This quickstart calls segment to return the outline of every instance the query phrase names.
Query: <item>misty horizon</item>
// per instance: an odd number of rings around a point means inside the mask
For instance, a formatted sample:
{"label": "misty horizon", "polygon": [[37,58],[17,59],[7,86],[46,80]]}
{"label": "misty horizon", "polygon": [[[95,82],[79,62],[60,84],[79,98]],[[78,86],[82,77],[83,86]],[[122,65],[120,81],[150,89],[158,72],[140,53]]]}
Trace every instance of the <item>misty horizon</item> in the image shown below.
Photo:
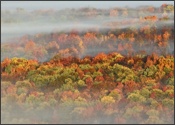
{"label": "misty horizon", "polygon": [[60,2],[54,1],[2,1],[1,4],[1,10],[14,10],[18,8],[22,8],[25,9],[29,11],[41,9],[55,9],[57,10],[71,8],[91,7],[100,8],[104,8],[106,9],[114,7],[130,7],[147,6],[153,6],[158,7],[165,3],[174,5],[174,1],[136,1],[138,2],[132,1],[58,1]]}

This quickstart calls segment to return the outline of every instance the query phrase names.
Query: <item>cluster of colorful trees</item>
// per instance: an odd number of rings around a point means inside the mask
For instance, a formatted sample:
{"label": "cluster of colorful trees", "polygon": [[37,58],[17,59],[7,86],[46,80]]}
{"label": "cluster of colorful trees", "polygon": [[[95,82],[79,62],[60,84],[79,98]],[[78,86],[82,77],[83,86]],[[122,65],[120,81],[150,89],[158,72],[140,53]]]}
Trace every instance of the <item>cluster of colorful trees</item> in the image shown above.
{"label": "cluster of colorful trees", "polygon": [[168,19],[166,18],[168,14],[174,14],[174,5],[164,4],[163,5],[159,7],[149,6],[143,6],[135,8],[119,7],[112,8],[106,9],[99,9],[91,7],[86,7],[77,9],[71,8],[73,9],[69,9],[69,8],[61,10],[47,9],[36,10],[29,12],[26,10],[22,8],[17,8],[16,11],[6,10],[2,10],[1,13],[2,18],[1,21],[3,23],[19,23],[24,22],[33,21],[40,20],[42,24],[44,21],[45,20],[53,22],[59,22],[66,21],[66,22],[70,20],[73,21],[79,21],[83,19],[94,19],[100,21],[104,20],[107,17],[118,17],[129,18],[127,17],[135,18],[144,17],[148,15],[149,14],[153,14],[162,13],[164,16],[163,20],[164,19]]}
{"label": "cluster of colorful trees", "polygon": [[[38,19],[46,17],[50,20],[61,21],[69,20],[78,22],[81,19],[89,19],[101,23],[105,27],[100,28],[96,27],[89,29],[58,32],[54,32],[49,34],[43,33],[39,33],[35,35],[26,35],[20,38],[13,39],[8,42],[1,43],[1,119],[2,123],[9,123],[13,124],[18,123],[44,123],[48,124],[55,123],[112,123],[116,124],[129,123],[138,124],[136,123],[149,124],[153,123],[162,124],[174,124],[174,52],[172,54],[174,42],[174,22],[171,22],[174,17],[174,6],[165,4],[158,8],[149,6],[139,7],[137,9],[127,8],[99,9],[91,8],[67,9],[58,11],[50,10],[42,10],[31,12],[30,13],[20,8],[16,9],[21,16],[14,15],[15,13],[8,11],[2,11],[2,22],[8,23],[17,21],[9,18],[12,14],[18,22],[23,19],[23,21]],[[109,21],[105,21],[106,17],[108,17]]]}
{"label": "cluster of colorful trees", "polygon": [[[28,59],[35,59],[41,61],[39,62],[47,61],[51,58],[57,54],[60,54],[65,57],[69,56],[80,57],[80,58],[88,55],[90,56],[94,56],[100,52],[106,52],[104,53],[114,52],[118,52],[124,55],[137,55],[141,53],[144,55],[151,54],[154,52],[160,55],[172,54],[174,49],[172,45],[174,45],[174,31],[173,22],[170,26],[165,23],[161,23],[161,21],[151,21],[142,19],[136,23],[138,26],[131,24],[125,29],[116,28],[115,26],[122,25],[123,21],[118,24],[112,23],[112,27],[108,29],[98,29],[98,28],[85,31],[82,32],[74,30],[70,32],[54,32],[50,34],[37,34],[33,36],[27,35],[17,40],[17,42],[12,41],[8,43],[2,43],[1,50],[2,55],[1,58],[2,60],[7,57],[9,58],[16,57],[22,57]],[[133,21],[128,22],[126,23],[130,23]],[[141,28],[136,28],[139,26]]]}
{"label": "cluster of colorful trees", "polygon": [[153,54],[149,56],[141,57],[136,56],[134,57],[125,57],[118,53],[113,53],[107,54],[101,53],[93,57],[88,56],[82,59],[70,56],[61,58],[61,54],[56,56],[47,62],[40,63],[34,60],[29,60],[22,58],[16,58],[8,59],[8,58],[1,62],[1,105],[2,119],[4,123],[146,123],[174,123],[174,58],[172,55],[160,56]]}

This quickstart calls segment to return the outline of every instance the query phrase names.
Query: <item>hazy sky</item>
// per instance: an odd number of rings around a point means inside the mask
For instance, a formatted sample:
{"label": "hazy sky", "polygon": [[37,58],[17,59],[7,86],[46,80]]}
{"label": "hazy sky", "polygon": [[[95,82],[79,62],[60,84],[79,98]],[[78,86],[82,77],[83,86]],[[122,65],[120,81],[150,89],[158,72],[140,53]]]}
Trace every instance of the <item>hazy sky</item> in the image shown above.
{"label": "hazy sky", "polygon": [[149,5],[160,6],[164,3],[173,4],[174,6],[174,1],[2,1],[1,4],[1,8],[2,10],[7,9],[17,9],[15,8],[20,7],[30,11],[31,10],[39,9],[44,8],[51,9],[49,8],[58,9],[69,8],[86,7],[91,7],[102,8],[117,7],[115,6],[124,7],[124,6],[135,7],[141,5]]}

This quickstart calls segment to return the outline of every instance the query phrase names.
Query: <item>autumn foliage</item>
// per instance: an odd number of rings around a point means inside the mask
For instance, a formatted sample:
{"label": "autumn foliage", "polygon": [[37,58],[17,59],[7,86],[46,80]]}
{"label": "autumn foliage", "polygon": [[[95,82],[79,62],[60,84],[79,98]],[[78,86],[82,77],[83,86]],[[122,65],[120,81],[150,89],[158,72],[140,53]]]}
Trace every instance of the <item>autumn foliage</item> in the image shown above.
{"label": "autumn foliage", "polygon": [[[4,123],[23,123],[36,124],[41,123],[45,124],[80,123],[102,123],[125,124],[129,123],[136,124],[174,124],[174,56],[171,49],[172,41],[174,41],[174,28],[170,25],[159,26],[160,21],[165,21],[154,15],[144,16],[144,11],[153,13],[158,12],[162,14],[166,12],[170,17],[173,11],[171,6],[165,4],[158,8],[150,7],[143,7],[137,12],[140,16],[138,20],[132,19],[129,21],[124,19],[131,14],[127,8],[114,8],[107,12],[111,19],[120,16],[125,20],[119,22],[109,22],[103,24],[110,27],[106,29],[87,30],[80,32],[73,30],[70,32],[54,32],[50,34],[37,34],[33,36],[24,36],[19,38],[19,42],[7,43],[1,44],[1,95],[1,112]],[[81,12],[89,12],[85,14],[89,18],[94,18],[101,10],[81,8]],[[124,24],[132,27],[122,29],[115,28]],[[38,14],[51,14],[53,11],[39,11]],[[139,24],[137,28],[131,25],[135,23]],[[8,121],[9,117],[13,120]]]}

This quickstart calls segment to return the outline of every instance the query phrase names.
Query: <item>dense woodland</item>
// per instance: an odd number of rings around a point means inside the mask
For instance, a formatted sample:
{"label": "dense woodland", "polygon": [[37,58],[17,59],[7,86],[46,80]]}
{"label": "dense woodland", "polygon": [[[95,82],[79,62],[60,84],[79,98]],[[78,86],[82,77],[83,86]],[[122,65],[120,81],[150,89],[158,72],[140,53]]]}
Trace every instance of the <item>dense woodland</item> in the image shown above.
{"label": "dense woodland", "polygon": [[[51,33],[38,33],[34,35],[28,35],[10,40],[1,44],[1,117],[2,123],[59,123],[102,123],[106,124],[111,123],[119,124],[123,123],[162,124],[170,124],[174,123],[174,21],[174,6],[165,4],[158,8],[147,6],[139,7],[135,9],[130,8],[97,9],[93,8],[67,9],[58,11],[50,10],[40,10],[32,12],[27,12],[21,8],[16,9],[22,16],[18,16],[14,19],[5,17],[1,19],[2,23],[20,23],[20,21],[25,21],[46,16],[51,16],[54,21],[72,20],[89,19],[102,20],[106,16],[113,20],[105,22],[100,21],[104,28],[95,27],[83,30],[75,29],[68,31],[54,31]],[[11,11],[3,11],[1,16],[13,14]],[[122,17],[121,21],[116,20],[118,17]],[[124,25],[128,28],[118,28]],[[57,16],[63,13],[61,18]],[[71,17],[65,15],[69,13]],[[23,16],[27,17],[23,20]]]}

